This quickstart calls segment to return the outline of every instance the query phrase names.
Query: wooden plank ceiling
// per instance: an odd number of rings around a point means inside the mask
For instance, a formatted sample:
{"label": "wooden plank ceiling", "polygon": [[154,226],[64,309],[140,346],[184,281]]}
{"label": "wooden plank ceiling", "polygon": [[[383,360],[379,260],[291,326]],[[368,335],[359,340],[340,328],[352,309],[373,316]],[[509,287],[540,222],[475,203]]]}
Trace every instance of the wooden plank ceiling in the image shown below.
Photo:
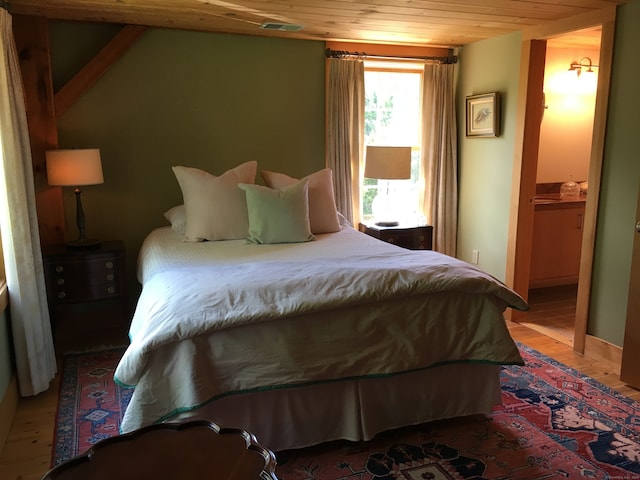
{"label": "wooden plank ceiling", "polygon": [[[576,15],[585,14],[616,4],[624,4],[626,0],[449,0],[445,1],[413,0],[219,0],[8,0],[11,13],[44,17],[51,19],[101,22],[241,34],[328,41],[443,47],[451,48]],[[587,30],[582,37],[572,39],[574,43],[589,45],[596,34],[599,42],[599,34]],[[281,28],[260,28],[266,23],[282,24]],[[299,31],[294,31],[294,26],[303,26]]]}

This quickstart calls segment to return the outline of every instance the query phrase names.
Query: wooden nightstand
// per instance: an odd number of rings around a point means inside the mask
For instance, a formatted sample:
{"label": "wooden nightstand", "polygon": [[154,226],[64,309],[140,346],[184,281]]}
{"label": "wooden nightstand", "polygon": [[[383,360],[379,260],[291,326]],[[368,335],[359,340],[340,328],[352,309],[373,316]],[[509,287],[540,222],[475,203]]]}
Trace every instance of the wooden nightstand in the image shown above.
{"label": "wooden nightstand", "polygon": [[432,250],[432,245],[433,227],[429,225],[413,226],[402,225],[389,227],[360,223],[358,230],[380,240],[413,250]]}
{"label": "wooden nightstand", "polygon": [[105,241],[94,247],[72,248],[62,245],[43,246],[43,259],[49,309],[56,347],[63,350],[88,348],[94,344],[109,345],[126,343],[128,320],[127,294],[125,268],[126,259],[123,241]]}

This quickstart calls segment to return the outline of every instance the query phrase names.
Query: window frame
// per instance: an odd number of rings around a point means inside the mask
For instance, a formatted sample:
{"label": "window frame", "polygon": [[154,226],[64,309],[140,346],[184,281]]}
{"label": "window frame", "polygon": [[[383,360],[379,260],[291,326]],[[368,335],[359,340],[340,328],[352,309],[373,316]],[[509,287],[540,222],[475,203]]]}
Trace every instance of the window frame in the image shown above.
{"label": "window frame", "polygon": [[[366,72],[373,72],[407,74],[415,74],[419,75],[419,85],[422,85],[424,81],[424,63],[413,59],[391,59],[382,59],[364,60],[365,82],[365,95],[366,93]],[[375,180],[375,184],[367,184],[367,180],[363,174],[360,183],[360,217],[364,222],[373,220],[365,214],[365,198],[366,192],[378,187],[378,180]],[[420,131],[422,127],[422,108],[419,106],[418,111],[419,116],[418,120]],[[419,167],[416,182],[418,185],[426,180],[420,176],[421,169]],[[418,145],[413,146],[412,152],[416,147],[420,153],[422,147],[421,143],[421,139],[418,139]],[[419,105],[422,105],[422,87],[419,90]],[[416,205],[419,215],[423,215],[422,209],[420,205]],[[366,149],[367,144],[366,140],[363,149]]]}

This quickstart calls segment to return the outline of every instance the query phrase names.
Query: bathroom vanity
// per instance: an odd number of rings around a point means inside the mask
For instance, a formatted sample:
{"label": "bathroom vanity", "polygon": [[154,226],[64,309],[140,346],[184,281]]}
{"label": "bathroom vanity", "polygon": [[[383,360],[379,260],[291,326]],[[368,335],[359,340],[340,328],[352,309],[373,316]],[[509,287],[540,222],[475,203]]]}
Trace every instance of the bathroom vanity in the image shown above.
{"label": "bathroom vanity", "polygon": [[534,198],[534,218],[530,275],[530,288],[536,288],[572,284],[578,282],[586,195],[581,195],[572,199],[561,198],[560,194],[541,194]]}

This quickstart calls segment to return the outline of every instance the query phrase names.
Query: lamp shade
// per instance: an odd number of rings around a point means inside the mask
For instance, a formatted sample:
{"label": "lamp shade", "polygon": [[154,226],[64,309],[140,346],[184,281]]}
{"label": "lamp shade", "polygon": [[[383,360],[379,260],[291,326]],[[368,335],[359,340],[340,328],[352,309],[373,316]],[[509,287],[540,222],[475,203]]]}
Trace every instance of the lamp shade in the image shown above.
{"label": "lamp shade", "polygon": [[365,169],[364,176],[368,178],[381,179],[411,179],[411,147],[368,146],[367,145],[365,161]]}
{"label": "lamp shade", "polygon": [[61,150],[46,151],[46,160],[48,184],[54,186],[77,186],[101,184],[104,182],[99,149],[61,149]]}

